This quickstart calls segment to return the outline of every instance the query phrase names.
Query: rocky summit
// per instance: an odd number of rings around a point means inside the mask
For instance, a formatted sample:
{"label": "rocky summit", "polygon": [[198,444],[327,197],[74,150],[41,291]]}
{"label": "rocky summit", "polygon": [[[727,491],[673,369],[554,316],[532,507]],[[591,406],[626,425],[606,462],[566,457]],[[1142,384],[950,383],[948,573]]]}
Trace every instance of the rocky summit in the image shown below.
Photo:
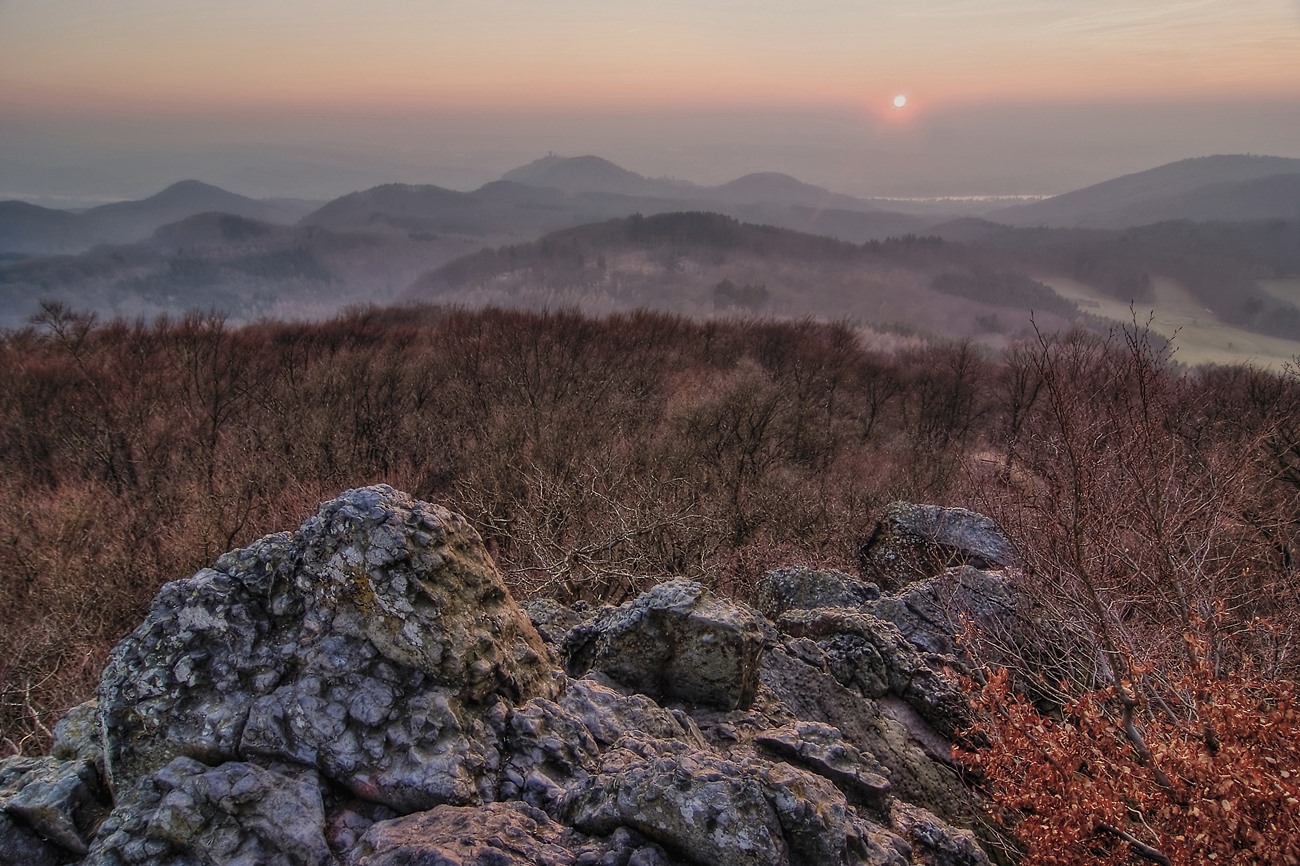
{"label": "rocky summit", "polygon": [[[378,485],[342,494],[293,532],[269,536],[160,591],[144,622],[113,651],[95,697],[59,722],[51,755],[0,762],[0,865],[193,866],[513,866],[808,866],[990,863],[1000,849],[978,799],[963,783],[951,759],[951,739],[965,722],[954,610],[986,619],[1015,616],[1015,603],[998,568],[1009,560],[1009,545],[975,515],[895,510],[892,527],[873,536],[871,560],[891,564],[884,593],[868,570],[861,579],[830,571],[784,569],[763,576],[750,607],[683,580],[662,584],[623,606],[576,611],[546,599],[518,607],[467,520]],[[928,526],[943,550],[974,550],[955,567],[948,556],[912,556]],[[889,534],[906,536],[903,552],[886,550]]]}

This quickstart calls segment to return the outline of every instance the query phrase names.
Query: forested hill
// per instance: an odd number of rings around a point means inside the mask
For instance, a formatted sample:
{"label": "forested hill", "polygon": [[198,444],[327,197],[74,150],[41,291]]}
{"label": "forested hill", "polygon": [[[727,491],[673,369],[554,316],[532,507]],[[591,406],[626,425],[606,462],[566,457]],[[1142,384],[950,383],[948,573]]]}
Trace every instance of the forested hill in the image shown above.
{"label": "forested hill", "polygon": [[860,245],[770,226],[750,224],[714,213],[685,212],[626,218],[557,232],[533,243],[484,250],[442,266],[421,277],[404,294],[410,300],[539,308],[570,305],[598,313],[646,307],[702,315],[731,311],[789,316],[847,317],[875,325],[952,336],[979,336],[995,342],[1014,332],[1028,333],[1030,310],[1038,312],[1048,329],[1067,327],[1080,317],[1078,309],[1046,286],[988,265],[996,257],[934,236],[908,235]]}
{"label": "forested hill", "polygon": [[[1166,304],[1157,287],[1170,284],[1204,322],[1239,329],[1238,341],[1249,341],[1251,333],[1300,341],[1300,297],[1287,285],[1271,292],[1265,283],[1300,278],[1300,222],[1279,220],[1232,223],[1167,222],[1125,230],[1019,229],[984,221],[965,220],[939,225],[931,235],[906,235],[858,245],[762,225],[747,224],[721,215],[695,212],[634,217],[559,231],[532,243],[482,250],[424,274],[404,295],[414,300],[531,307],[572,305],[599,312],[643,306],[700,314],[735,308],[778,315],[842,316],[941,335],[975,337],[995,344],[1006,335],[1025,334],[1031,310],[1049,331],[1066,324],[1096,325],[1087,314],[1104,302],[1121,307]],[[1082,289],[1065,298],[1051,286],[1063,279]],[[1300,349],[1278,348],[1286,358]],[[740,295],[727,287],[752,287]]]}

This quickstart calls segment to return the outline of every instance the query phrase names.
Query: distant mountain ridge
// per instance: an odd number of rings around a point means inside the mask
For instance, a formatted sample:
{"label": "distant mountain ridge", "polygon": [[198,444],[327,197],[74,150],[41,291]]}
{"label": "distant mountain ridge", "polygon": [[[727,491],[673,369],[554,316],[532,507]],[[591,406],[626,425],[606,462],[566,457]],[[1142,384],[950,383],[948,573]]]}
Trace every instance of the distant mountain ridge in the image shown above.
{"label": "distant mountain ridge", "polygon": [[678,180],[648,178],[596,156],[561,157],[552,154],[505,173],[501,180],[574,193],[599,193],[656,197],[680,201],[706,201],[739,204],[777,204],[785,206],[819,207],[873,212],[881,209],[870,201],[837,193],[779,172],[755,172],[717,186],[706,186]]}
{"label": "distant mountain ridge", "polygon": [[[1183,161],[1005,212],[998,219],[898,214],[779,173],[753,173],[715,187],[644,177],[597,157],[547,156],[468,193],[431,185],[386,184],[339,197],[297,218],[311,203],[251,199],[196,181],[179,182],[146,199],[71,213],[20,202],[0,202],[0,324],[16,324],[31,315],[38,299],[55,297],[98,312],[144,316],[190,308],[219,308],[245,317],[323,314],[345,303],[391,301],[426,275],[423,296],[509,304],[585,305],[594,310],[681,298],[700,313],[766,292],[773,314],[844,316],[910,323],[942,333],[1003,338],[1019,328],[1004,306],[1029,298],[1035,310],[1062,308],[1034,279],[1068,279],[1113,299],[1145,301],[1170,279],[1224,323],[1288,339],[1300,338],[1300,304],[1268,293],[1259,281],[1299,279],[1300,159],[1219,157]],[[1141,221],[1134,227],[1038,229],[1052,208],[1072,220],[1103,216]],[[653,250],[641,243],[656,226],[679,233]],[[941,321],[914,307],[925,297],[947,311]],[[743,254],[709,242],[742,237]],[[725,282],[732,288],[713,299],[712,286]],[[600,240],[610,230],[630,243]],[[842,252],[865,244],[866,258]]]}
{"label": "distant mountain ridge", "polygon": [[561,157],[552,154],[505,173],[500,180],[538,187],[557,189],[567,193],[584,192],[597,192],[644,196],[674,195],[680,192],[669,182],[652,180],[597,156]]}
{"label": "distant mountain ridge", "polygon": [[751,174],[714,188],[675,180],[647,178],[596,156],[564,157],[550,155],[513,170],[472,192],[462,193],[431,185],[386,185],[338,198],[306,217],[302,223],[336,229],[382,230],[421,233],[506,234],[523,240],[567,227],[638,214],[645,215],[693,210],[721,213],[746,221],[825,235],[856,243],[926,230],[932,219],[879,210],[869,202],[844,195],[777,173]]}
{"label": "distant mountain ridge", "polygon": [[1040,201],[985,212],[960,206],[946,212],[940,202],[922,209],[841,194],[778,172],[755,172],[713,187],[670,178],[649,178],[594,155],[567,157],[551,154],[512,170],[474,191],[462,192],[433,185],[387,184],[349,194],[325,203],[283,199],[253,199],[195,180],[179,181],[147,199],[102,205],[77,214],[18,201],[0,201],[0,256],[8,258],[83,252],[96,245],[143,241],[160,227],[203,213],[223,213],[264,223],[313,225],[340,230],[391,231],[411,236],[440,235],[526,240],[560,228],[630,215],[702,210],[858,243],[930,230],[958,216],[975,216],[1016,227],[1124,228],[1169,220],[1226,221],[1296,217],[1300,212],[1300,158],[1222,155],[1183,160]]}
{"label": "distant mountain ridge", "polygon": [[994,211],[986,216],[990,220],[1020,227],[1124,228],[1168,220],[1189,219],[1204,221],[1295,217],[1300,210],[1300,190],[1295,180],[1300,174],[1300,159],[1246,155],[1218,155],[1184,160],[1121,177],[1044,200]]}
{"label": "distant mountain ridge", "polygon": [[318,203],[285,199],[257,200],[193,179],[180,181],[145,199],[106,204],[77,213],[42,207],[15,201],[0,202],[0,253],[47,254],[81,252],[97,244],[121,244],[144,240],[162,226],[203,213],[217,212],[270,223],[293,224]]}

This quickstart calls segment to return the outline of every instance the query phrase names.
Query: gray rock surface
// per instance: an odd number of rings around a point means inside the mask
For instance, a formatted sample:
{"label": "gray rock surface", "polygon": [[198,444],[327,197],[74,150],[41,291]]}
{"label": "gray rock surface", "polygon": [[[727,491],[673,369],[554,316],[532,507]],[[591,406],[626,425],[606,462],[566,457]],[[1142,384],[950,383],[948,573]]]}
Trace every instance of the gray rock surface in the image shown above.
{"label": "gray rock surface", "polygon": [[870,698],[896,696],[911,706],[932,725],[951,737],[968,722],[963,695],[955,678],[943,670],[945,659],[923,654],[912,645],[893,624],[866,612],[840,609],[788,611],[777,622],[778,629],[791,637],[811,639],[823,653],[828,670],[836,680]]}
{"label": "gray rock surface", "polygon": [[459,516],[382,487],[350,491],[325,506],[294,535],[274,535],[219,559],[214,567],[162,588],[144,624],[113,651],[98,694],[107,745],[107,772],[116,790],[184,755],[209,763],[254,758],[312,765],[359,796],[404,810],[483,800],[479,784],[498,759],[488,718],[497,703],[527,699],[550,688],[554,666],[539,636],[509,595],[471,527]]}
{"label": "gray rock surface", "polygon": [[537,598],[529,601],[523,605],[523,609],[538,632],[548,644],[560,645],[568,632],[588,618],[581,613],[552,599],[546,598]]}
{"label": "gray rock surface", "polygon": [[1,811],[0,812],[0,866],[56,866],[76,862],[81,858],[55,844],[44,839],[31,827]]}
{"label": "gray rock surface", "polygon": [[765,732],[756,739],[756,743],[783,758],[805,766],[861,798],[878,811],[885,812],[891,803],[888,796],[892,788],[888,778],[876,771],[878,764],[874,756],[867,755],[846,740],[838,729],[820,722],[799,722],[780,728]]}
{"label": "gray rock surface", "polygon": [[897,594],[879,599],[870,607],[874,614],[893,623],[911,644],[924,652],[956,657],[960,652],[955,636],[969,623],[986,628],[995,628],[1013,622],[1018,606],[1004,577],[1000,572],[981,571],[968,565],[948,570],[939,576],[911,584]]}
{"label": "gray rock surface", "polygon": [[895,591],[913,582],[935,577],[949,567],[966,565],[985,570],[1012,566],[1016,560],[1014,548],[993,521],[982,515],[963,509],[897,502],[890,505],[861,549],[859,556],[859,566],[864,576],[888,591]]}
{"label": "gray rock surface", "polygon": [[106,812],[98,771],[89,761],[63,761],[53,757],[15,758],[0,764],[0,811],[31,829],[40,837],[73,854],[87,854],[89,840]]}
{"label": "gray rock surface", "polygon": [[107,822],[89,862],[180,866],[191,863],[245,863],[269,866],[328,866],[334,858],[325,837],[325,816],[320,780],[314,771],[300,767],[265,768],[235,760],[211,768],[191,758],[178,757],[152,776],[149,794],[134,801],[128,820]]}
{"label": "gray rock surface", "polygon": [[752,703],[758,679],[759,663],[765,640],[765,621],[750,609],[718,597],[699,584],[686,581],[672,581],[658,585],[630,603],[598,614],[595,618],[571,630],[565,639],[566,668],[576,677],[592,670],[600,670],[624,685],[654,697],[725,709],[743,708]]}
{"label": "gray rock surface", "polygon": [[[774,621],[688,581],[665,583],[629,603],[583,616],[550,602],[517,607],[471,528],[455,515],[382,486],[346,492],[293,533],[271,535],[160,591],[146,620],[113,651],[95,702],[76,708],[58,724],[52,756],[0,761],[0,865],[163,866],[396,866],[402,864],[589,866],[902,866],[915,863],[972,866],[989,862],[969,830],[979,826],[980,804],[951,768],[948,739],[964,707],[944,669],[952,662],[951,598],[966,591],[977,614],[1002,616],[996,579],[978,571],[950,584],[917,585],[892,596],[839,573],[788,568],[764,578],[759,601]],[[563,644],[565,671],[547,642]]]}
{"label": "gray rock surface", "polygon": [[86,761],[95,767],[102,777],[104,770],[104,754],[100,728],[101,720],[97,701],[92,699],[71,709],[56,723],[53,730],[54,738],[50,756],[65,761]]}
{"label": "gray rock surface", "polygon": [[865,606],[880,598],[881,593],[878,586],[855,579],[838,571],[795,567],[766,572],[760,580],[755,592],[755,608],[769,620],[775,620],[788,610],[802,610],[824,608],[851,608]]}

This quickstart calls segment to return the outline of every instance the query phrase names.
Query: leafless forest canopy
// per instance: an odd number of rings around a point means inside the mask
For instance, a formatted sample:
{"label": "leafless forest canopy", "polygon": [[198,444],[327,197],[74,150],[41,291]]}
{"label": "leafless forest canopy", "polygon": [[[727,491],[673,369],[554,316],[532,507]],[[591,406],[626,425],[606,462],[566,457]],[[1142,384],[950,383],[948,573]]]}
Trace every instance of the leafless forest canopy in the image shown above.
{"label": "leafless forest canopy", "polygon": [[[231,326],[217,316],[106,323],[52,304],[32,326],[5,333],[0,344],[0,575],[0,673],[4,751],[35,750],[60,711],[89,695],[108,648],[138,621],[158,587],[265,533],[288,529],[341,489],[382,481],[463,512],[475,522],[517,594],[616,602],[669,575],[690,576],[742,599],[764,569],[803,562],[854,570],[860,544],[884,505],[896,499],[966,505],[997,517],[1021,551],[1045,597],[1100,598],[1101,608],[1057,606],[1062,618],[1094,617],[1091,634],[1115,634],[1127,653],[1176,662],[1181,631],[1197,621],[1242,631],[1249,623],[1293,621],[1300,462],[1300,381],[1243,367],[1179,370],[1140,329],[1043,336],[996,355],[962,342],[884,354],[864,348],[850,324],[744,319],[700,321],[646,311],[595,319],[571,312],[474,311],[426,306],[355,310],[321,323]],[[1297,670],[1292,637],[1272,631],[1246,651],[1273,674]]]}

